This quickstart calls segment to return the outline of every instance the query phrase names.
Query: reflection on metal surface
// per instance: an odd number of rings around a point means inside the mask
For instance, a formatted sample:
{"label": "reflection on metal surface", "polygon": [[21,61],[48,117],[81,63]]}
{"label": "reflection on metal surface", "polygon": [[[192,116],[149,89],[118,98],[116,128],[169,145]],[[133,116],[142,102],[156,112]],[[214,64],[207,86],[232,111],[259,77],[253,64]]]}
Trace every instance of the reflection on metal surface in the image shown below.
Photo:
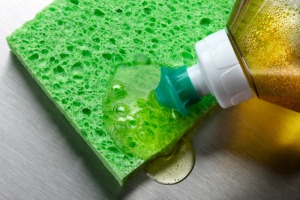
{"label": "reflection on metal surface", "polygon": [[300,173],[300,113],[295,112],[290,110],[255,99],[253,99],[229,111],[229,115],[233,115],[229,119],[227,123],[234,124],[234,129],[229,137],[229,145],[228,147],[231,151],[243,156],[254,160],[261,164],[270,168],[281,174],[292,174],[299,171]]}
{"label": "reflection on metal surface", "polygon": [[189,175],[193,168],[195,163],[195,154],[194,149],[190,142],[186,139],[182,138],[174,148],[172,152],[168,155],[161,157],[159,157],[152,161],[145,169],[146,174],[152,179],[157,182],[163,184],[175,184],[185,179]]}

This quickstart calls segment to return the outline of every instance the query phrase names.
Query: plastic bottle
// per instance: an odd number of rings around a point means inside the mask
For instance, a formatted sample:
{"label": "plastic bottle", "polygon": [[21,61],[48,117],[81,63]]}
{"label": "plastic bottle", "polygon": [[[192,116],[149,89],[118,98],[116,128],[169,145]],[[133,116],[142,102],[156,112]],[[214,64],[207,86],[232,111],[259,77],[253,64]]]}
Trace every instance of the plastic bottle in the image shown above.
{"label": "plastic bottle", "polygon": [[238,0],[234,7],[226,28],[211,35],[196,43],[195,47],[199,63],[188,68],[184,66],[177,69],[162,68],[162,72],[161,81],[155,91],[158,100],[160,104],[177,110],[184,114],[188,113],[187,108],[201,99],[200,97],[210,93],[215,96],[221,106],[225,108],[238,104],[255,96],[263,100],[300,112],[300,0]]}

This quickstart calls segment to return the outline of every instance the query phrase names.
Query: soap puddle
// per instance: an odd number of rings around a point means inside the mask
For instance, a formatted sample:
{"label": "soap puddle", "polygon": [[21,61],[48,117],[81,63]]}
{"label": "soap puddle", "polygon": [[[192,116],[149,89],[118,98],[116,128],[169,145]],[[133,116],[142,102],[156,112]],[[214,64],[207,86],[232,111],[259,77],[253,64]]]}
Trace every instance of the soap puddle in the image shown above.
{"label": "soap puddle", "polygon": [[155,181],[159,183],[164,184],[170,185],[171,184],[175,184],[183,180],[189,175],[193,168],[195,164],[195,154],[194,149],[192,145],[189,141],[184,138],[182,138],[175,146],[171,153],[165,156],[158,157],[146,166],[145,171],[148,176]]}
{"label": "soap puddle", "polygon": [[[155,97],[153,90],[157,87],[160,77],[160,67],[155,65],[141,65],[137,66],[119,66],[113,80],[109,92],[108,90],[107,98],[104,102],[104,126],[107,131],[114,139],[119,146],[126,152],[143,159],[147,160],[152,156],[167,146],[173,138],[177,138],[182,131],[172,131],[176,125],[176,120],[181,120],[180,114],[175,111],[160,106]],[[173,134],[169,135],[171,131]]]}

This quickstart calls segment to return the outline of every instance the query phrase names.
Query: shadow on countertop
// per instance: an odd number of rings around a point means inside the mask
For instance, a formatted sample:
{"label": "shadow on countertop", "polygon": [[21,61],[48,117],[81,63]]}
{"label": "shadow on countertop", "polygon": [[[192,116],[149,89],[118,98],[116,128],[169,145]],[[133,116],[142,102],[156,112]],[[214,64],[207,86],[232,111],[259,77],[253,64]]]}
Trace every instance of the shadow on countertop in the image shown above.
{"label": "shadow on countertop", "polygon": [[196,150],[196,154],[203,156],[225,149],[234,154],[246,159],[251,160],[269,170],[273,171],[284,178],[291,178],[300,172],[300,113],[295,112],[263,101],[258,99],[252,99],[235,107],[226,109],[220,109],[206,119],[199,131],[194,137],[198,144],[194,144]]}

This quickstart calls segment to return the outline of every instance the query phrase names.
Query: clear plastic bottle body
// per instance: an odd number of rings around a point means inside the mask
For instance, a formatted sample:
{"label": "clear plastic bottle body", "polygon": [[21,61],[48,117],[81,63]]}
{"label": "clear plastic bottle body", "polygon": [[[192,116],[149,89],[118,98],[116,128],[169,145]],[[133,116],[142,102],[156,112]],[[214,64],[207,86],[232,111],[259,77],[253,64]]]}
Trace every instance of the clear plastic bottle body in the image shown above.
{"label": "clear plastic bottle body", "polygon": [[234,8],[227,25],[228,32],[240,61],[244,68],[244,72],[257,95],[260,99],[300,112],[300,0],[238,0]]}

